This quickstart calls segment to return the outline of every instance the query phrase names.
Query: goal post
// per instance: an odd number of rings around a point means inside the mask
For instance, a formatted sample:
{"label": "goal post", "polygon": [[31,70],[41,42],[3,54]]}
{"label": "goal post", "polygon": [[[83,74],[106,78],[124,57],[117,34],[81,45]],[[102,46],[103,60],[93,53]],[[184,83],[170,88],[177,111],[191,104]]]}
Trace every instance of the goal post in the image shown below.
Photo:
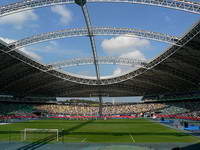
{"label": "goal post", "polygon": [[28,136],[31,136],[28,134],[33,133],[33,134],[36,133],[40,133],[41,135],[41,133],[49,135],[50,134],[55,134],[56,140],[57,141],[59,141],[59,129],[45,129],[31,128],[25,128],[22,133],[23,133],[23,137],[22,135],[23,139],[23,141],[27,140]]}

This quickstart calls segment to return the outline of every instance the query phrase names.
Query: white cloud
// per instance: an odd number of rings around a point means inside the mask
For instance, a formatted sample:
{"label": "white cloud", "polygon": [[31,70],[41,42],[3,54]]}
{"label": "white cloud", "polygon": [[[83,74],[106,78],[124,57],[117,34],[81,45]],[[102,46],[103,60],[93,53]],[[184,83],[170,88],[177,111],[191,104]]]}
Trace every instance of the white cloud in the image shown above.
{"label": "white cloud", "polygon": [[72,13],[69,11],[71,10],[69,10],[65,7],[61,5],[56,5],[58,6],[54,6],[51,8],[52,12],[57,13],[59,16],[60,14],[60,23],[64,25],[70,24],[69,23],[72,19]]}
{"label": "white cloud", "polygon": [[[146,60],[145,56],[144,55],[140,50],[145,48],[145,49],[150,47],[150,43],[149,40],[137,38],[138,37],[133,37],[122,35],[120,36],[114,37],[110,39],[105,39],[101,44],[102,47],[105,52],[109,55],[116,55],[120,57],[136,59],[141,60]],[[113,75],[120,75],[125,73],[131,70],[134,70],[141,66],[137,65],[136,65],[131,68],[132,67],[120,66],[118,65],[116,69],[113,71]]]}
{"label": "white cloud", "polygon": [[[138,50],[134,50],[134,51],[126,53],[123,54],[118,57],[129,58],[140,60],[141,60],[145,61],[146,59],[143,53]],[[131,70],[135,70],[139,68],[140,67],[142,67],[138,64],[133,65],[135,66],[129,67],[125,66],[121,66],[117,65],[119,66],[113,71],[113,75],[120,75],[125,73]]]}
{"label": "white cloud", "polygon": [[7,24],[12,25],[17,29],[22,29],[24,24],[28,22],[29,21],[35,21],[39,18],[38,17],[36,13],[35,14],[33,10],[29,10],[27,11],[21,12],[14,14],[8,15],[10,16],[5,16],[1,18],[0,19],[0,24]]}
{"label": "white cloud", "polygon": [[[138,50],[136,50],[131,52],[125,53],[123,54],[118,57],[129,58],[142,60],[146,60],[146,59],[143,53],[142,53]],[[117,65],[119,66],[113,71],[113,75],[120,75],[125,73],[131,70],[135,70],[141,66],[136,64],[135,66],[129,67],[125,66],[121,66]]]}
{"label": "white cloud", "polygon": [[[42,57],[35,53],[31,51],[26,49],[27,48],[20,48],[19,50],[23,52],[27,55],[37,60],[42,60]],[[17,40],[2,37],[0,37],[0,41],[1,40],[9,44],[10,43],[14,42]]]}
{"label": "white cloud", "polygon": [[134,51],[122,54],[121,56],[120,54],[120,57],[129,58],[142,60],[146,60],[146,59],[143,53],[138,50],[134,50]]}
{"label": "white cloud", "polygon": [[41,61],[42,59],[42,57],[35,53],[24,48],[19,49],[27,55],[37,60]]}
{"label": "white cloud", "polygon": [[122,70],[119,66],[118,68],[113,71],[113,75],[116,76],[114,75],[118,75],[122,74],[123,71]]}
{"label": "white cloud", "polygon": [[112,75],[117,76],[117,75],[121,75],[127,73],[131,70],[131,71],[136,69],[139,67],[137,66],[133,67],[135,68],[128,66],[120,66],[118,65],[116,69],[113,71]]}
{"label": "white cloud", "polygon": [[122,35],[123,36],[119,36],[109,39],[105,39],[101,44],[101,45],[105,52],[107,52],[109,54],[113,54],[118,55],[124,53],[130,52],[134,50],[135,49],[142,48],[146,48],[150,46],[150,42],[149,41],[145,39],[141,39],[134,37],[130,37]]}
{"label": "white cloud", "polygon": [[48,53],[53,51],[58,52],[56,51],[60,48],[58,48],[58,43],[55,41],[49,41],[49,42],[45,44],[46,45],[42,48],[43,50],[41,51]]}

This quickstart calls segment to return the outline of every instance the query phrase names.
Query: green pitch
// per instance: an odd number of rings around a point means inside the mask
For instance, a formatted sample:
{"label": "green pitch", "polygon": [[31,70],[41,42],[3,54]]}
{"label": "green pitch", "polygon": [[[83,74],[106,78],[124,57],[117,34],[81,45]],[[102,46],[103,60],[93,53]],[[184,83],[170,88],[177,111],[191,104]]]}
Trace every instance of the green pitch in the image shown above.
{"label": "green pitch", "polygon": [[[134,143],[163,142],[196,142],[200,141],[198,138],[182,133],[170,128],[168,128],[157,123],[152,122],[144,119],[122,120],[72,120],[71,121],[67,120],[63,120],[53,119],[54,120],[49,120],[31,121],[12,124],[6,125],[0,125],[0,141],[21,141],[23,134],[20,132],[25,128],[33,128],[56,129],[63,130],[62,135],[60,134],[59,140],[65,142],[76,142],[78,143],[83,142],[102,143],[106,143],[110,142],[115,143]],[[45,133],[31,133],[27,135],[27,140],[32,141],[42,140],[42,139],[46,140],[50,135],[55,137],[55,133],[52,135]],[[56,141],[54,138],[49,140]]]}

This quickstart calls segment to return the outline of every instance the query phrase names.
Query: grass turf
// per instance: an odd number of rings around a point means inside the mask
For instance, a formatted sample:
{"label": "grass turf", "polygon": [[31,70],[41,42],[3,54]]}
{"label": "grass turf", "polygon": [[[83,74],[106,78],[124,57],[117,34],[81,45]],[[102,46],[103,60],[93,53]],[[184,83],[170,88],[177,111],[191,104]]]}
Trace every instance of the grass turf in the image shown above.
{"label": "grass turf", "polygon": [[[65,120],[53,119],[51,120],[44,120],[30,121],[11,124],[5,125],[0,125],[0,141],[21,141],[23,134],[20,132],[25,128],[35,128],[56,129],[63,130],[63,138],[61,135],[59,138],[60,141],[69,142],[75,142],[79,143],[81,142],[102,143],[131,143],[138,142],[136,143],[161,142],[179,142],[183,143],[188,142],[199,142],[200,140],[197,138],[170,128],[163,126],[158,123],[152,122],[145,119],[121,120],[89,120],[91,121],[85,120]],[[33,133],[27,135],[29,141],[48,140],[55,141],[55,139],[47,139],[50,135],[46,133]]]}

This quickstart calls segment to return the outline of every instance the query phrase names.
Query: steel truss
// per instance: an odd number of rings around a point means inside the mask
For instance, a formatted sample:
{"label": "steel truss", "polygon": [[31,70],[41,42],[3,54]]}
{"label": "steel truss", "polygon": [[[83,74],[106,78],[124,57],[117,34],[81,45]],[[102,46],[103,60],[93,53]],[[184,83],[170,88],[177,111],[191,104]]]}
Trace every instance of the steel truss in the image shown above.
{"label": "steel truss", "polygon": [[[199,34],[200,30],[200,22],[198,22],[189,32],[178,41],[178,44],[183,45],[179,47],[175,45],[174,45],[168,49],[161,55],[146,65],[145,66],[144,68],[140,68],[136,70],[125,74],[120,76],[107,78],[101,79],[101,85],[105,85],[119,83],[127,80],[132,79],[137,76],[144,73],[149,70],[150,70],[167,59],[168,58],[175,53],[184,46],[197,35]],[[5,48],[1,49],[0,50],[5,53],[6,53],[30,66],[38,69],[41,71],[45,72],[61,79],[64,81],[67,81],[75,83],[90,85],[97,85],[97,81],[94,79],[89,78],[85,76],[78,76],[70,73],[63,72],[59,70],[50,70],[49,72],[49,68],[28,58],[24,56],[24,54],[18,51],[18,52],[13,51],[13,52],[8,53],[9,49],[10,50],[5,44]]]}
{"label": "steel truss", "polygon": [[[98,56],[97,59],[99,64],[111,64],[124,65],[133,67],[138,66],[143,66],[147,64],[147,62],[143,60],[139,60],[135,59],[122,57],[106,56]],[[77,66],[81,65],[94,64],[94,60],[93,57],[86,57],[84,58],[79,58],[69,59],[64,61],[58,62],[53,63],[48,65],[48,67],[50,70],[55,69],[59,69],[65,67]]]}
{"label": "steel truss", "polygon": [[[200,4],[199,2],[195,2],[183,0],[87,0],[87,2],[93,2],[106,3],[104,2],[111,3],[121,3],[140,4],[149,5],[163,7],[174,9],[176,9],[192,13],[200,14]],[[23,0],[23,1],[10,4],[6,5],[0,7],[0,16],[4,16],[19,12],[36,8],[43,7],[51,6],[53,5],[70,4],[74,3],[74,0]]]}
{"label": "steel truss", "polygon": [[[140,68],[134,71],[132,71],[123,75],[116,77],[109,78],[103,79],[101,81],[101,85],[104,85],[118,83],[131,79],[132,79],[137,76],[142,74],[149,70],[153,69],[154,67],[158,65],[164,61],[179,50],[189,42],[195,37],[199,34],[200,30],[200,22],[197,23],[197,24],[193,26],[192,30],[191,30],[182,37],[178,42],[179,45],[183,45],[179,47],[175,45],[174,45],[168,49],[161,55],[146,65],[145,66],[144,68]],[[96,81],[92,79],[88,80],[83,80],[85,79],[81,80],[84,81],[81,83],[92,85],[97,85]],[[181,77],[181,73],[183,72],[178,72],[180,71],[175,69],[171,72],[175,72],[179,74],[180,76],[178,77]],[[190,78],[186,77],[186,79],[184,78],[185,80],[189,82]],[[81,81],[80,79],[79,81]]]}
{"label": "steel truss", "polygon": [[[144,73],[149,70],[150,70],[167,59],[172,55],[182,48],[184,46],[190,41],[198,35],[199,35],[200,29],[200,22],[198,22],[195,26],[176,43],[181,46],[174,45],[171,47],[161,55],[146,65],[145,64],[145,68],[140,68],[134,71],[127,73],[127,74],[116,77],[106,78],[107,79],[102,79],[100,84],[103,85],[118,83],[131,79],[139,75]],[[31,59],[30,58],[19,51],[17,52],[13,51],[9,53],[10,49],[7,45],[3,44],[0,43],[0,47],[1,47],[0,51],[3,53],[7,54],[16,59],[26,64],[50,75],[52,75],[60,79],[63,79],[63,81],[67,81],[75,83],[90,85],[98,85],[96,79],[91,79],[87,77],[83,76],[77,76],[63,72],[55,70],[50,70],[49,72],[49,68]],[[180,74],[177,76],[181,76],[181,72],[178,71],[180,70],[176,70],[176,74]],[[185,78],[184,76],[184,80],[189,80],[191,79],[187,77]],[[175,71],[171,71],[169,72],[173,72]]]}
{"label": "steel truss", "polygon": [[193,39],[200,33],[200,21],[198,21],[191,29],[188,33],[184,33],[186,34],[181,38],[180,39],[177,43],[177,44],[182,46],[177,47],[177,45],[170,46],[164,53],[149,63],[146,67],[150,69],[161,63],[177,52],[177,51],[186,46],[187,48],[186,44],[187,44]]}
{"label": "steel truss", "polygon": [[40,34],[25,38],[9,44],[11,49],[13,50],[17,48],[19,48],[33,44],[46,41],[64,38],[71,37],[84,36],[88,36],[92,34],[92,36],[97,35],[121,35],[135,37],[143,38],[153,40],[159,41],[172,44],[175,45],[181,45],[176,43],[180,40],[179,39],[178,37],[160,33],[156,32],[147,31],[143,30],[140,30],[132,28],[121,28],[101,27],[94,27],[90,29],[90,31],[89,33],[87,28],[72,29],[68,29],[51,32]]}

